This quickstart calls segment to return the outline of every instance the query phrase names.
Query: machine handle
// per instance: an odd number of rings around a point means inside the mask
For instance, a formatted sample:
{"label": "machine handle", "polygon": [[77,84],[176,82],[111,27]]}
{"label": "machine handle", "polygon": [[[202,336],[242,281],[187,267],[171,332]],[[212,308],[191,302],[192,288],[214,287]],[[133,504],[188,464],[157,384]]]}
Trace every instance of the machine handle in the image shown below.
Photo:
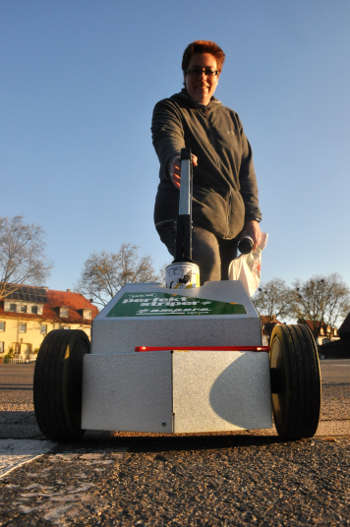
{"label": "machine handle", "polygon": [[181,179],[179,197],[179,204],[177,222],[176,251],[175,262],[186,261],[192,261],[192,205],[193,183],[192,158],[191,151],[188,147],[181,150]]}

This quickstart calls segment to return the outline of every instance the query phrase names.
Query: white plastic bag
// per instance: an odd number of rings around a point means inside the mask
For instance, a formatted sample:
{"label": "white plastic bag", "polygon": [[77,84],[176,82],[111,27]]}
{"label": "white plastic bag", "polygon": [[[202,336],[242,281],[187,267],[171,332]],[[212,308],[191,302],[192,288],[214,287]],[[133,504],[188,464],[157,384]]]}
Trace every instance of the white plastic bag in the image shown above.
{"label": "white plastic bag", "polygon": [[268,233],[262,233],[260,242],[257,248],[249,253],[240,255],[237,259],[232,260],[229,266],[228,277],[231,280],[240,280],[249,296],[253,296],[257,289],[260,283],[262,250],[266,247],[268,237]]}

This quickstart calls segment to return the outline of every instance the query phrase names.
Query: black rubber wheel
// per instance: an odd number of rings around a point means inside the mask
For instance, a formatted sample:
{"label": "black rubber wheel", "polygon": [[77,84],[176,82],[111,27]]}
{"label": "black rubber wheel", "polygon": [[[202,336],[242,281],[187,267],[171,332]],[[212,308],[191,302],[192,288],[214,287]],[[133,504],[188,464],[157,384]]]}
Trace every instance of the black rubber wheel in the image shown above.
{"label": "black rubber wheel", "polygon": [[36,418],[41,431],[49,439],[56,441],[69,441],[78,439],[82,436],[81,423],[82,375],[83,355],[90,352],[90,343],[86,334],[80,330],[54,330],[47,335],[41,345],[36,362],[34,374],[34,405]]}
{"label": "black rubber wheel", "polygon": [[279,325],[274,328],[271,336],[270,353],[270,365],[273,414],[276,428],[280,437],[288,440],[314,436],[319,420],[321,400],[321,377],[317,346],[313,335],[306,325]]}

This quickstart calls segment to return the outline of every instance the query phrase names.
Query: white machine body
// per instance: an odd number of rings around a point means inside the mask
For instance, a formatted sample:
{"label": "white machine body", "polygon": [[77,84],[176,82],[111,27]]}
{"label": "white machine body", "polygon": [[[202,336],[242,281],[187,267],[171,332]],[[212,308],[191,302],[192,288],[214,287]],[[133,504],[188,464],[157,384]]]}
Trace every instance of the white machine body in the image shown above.
{"label": "white machine body", "polygon": [[[168,433],[201,433],[249,429],[272,428],[270,374],[268,354],[263,351],[245,351],[246,346],[257,347],[262,346],[260,318],[239,281],[207,282],[201,287],[177,290],[164,288],[157,284],[130,284],[124,287],[93,321],[91,353],[84,356],[82,406],[82,428],[86,430],[103,430]],[[151,351],[154,347],[163,349]]]}

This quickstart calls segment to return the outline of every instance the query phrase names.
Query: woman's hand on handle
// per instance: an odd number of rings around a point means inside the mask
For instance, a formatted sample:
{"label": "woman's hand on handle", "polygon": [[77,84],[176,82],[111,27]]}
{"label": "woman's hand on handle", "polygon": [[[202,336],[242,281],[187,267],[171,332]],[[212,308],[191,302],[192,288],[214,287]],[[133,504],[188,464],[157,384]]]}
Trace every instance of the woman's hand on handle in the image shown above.
{"label": "woman's hand on handle", "polygon": [[[170,178],[174,186],[178,189],[180,188],[181,176],[181,159],[179,155],[173,158],[170,162]],[[198,166],[198,158],[195,154],[191,154],[191,158],[193,166],[196,167]]]}

